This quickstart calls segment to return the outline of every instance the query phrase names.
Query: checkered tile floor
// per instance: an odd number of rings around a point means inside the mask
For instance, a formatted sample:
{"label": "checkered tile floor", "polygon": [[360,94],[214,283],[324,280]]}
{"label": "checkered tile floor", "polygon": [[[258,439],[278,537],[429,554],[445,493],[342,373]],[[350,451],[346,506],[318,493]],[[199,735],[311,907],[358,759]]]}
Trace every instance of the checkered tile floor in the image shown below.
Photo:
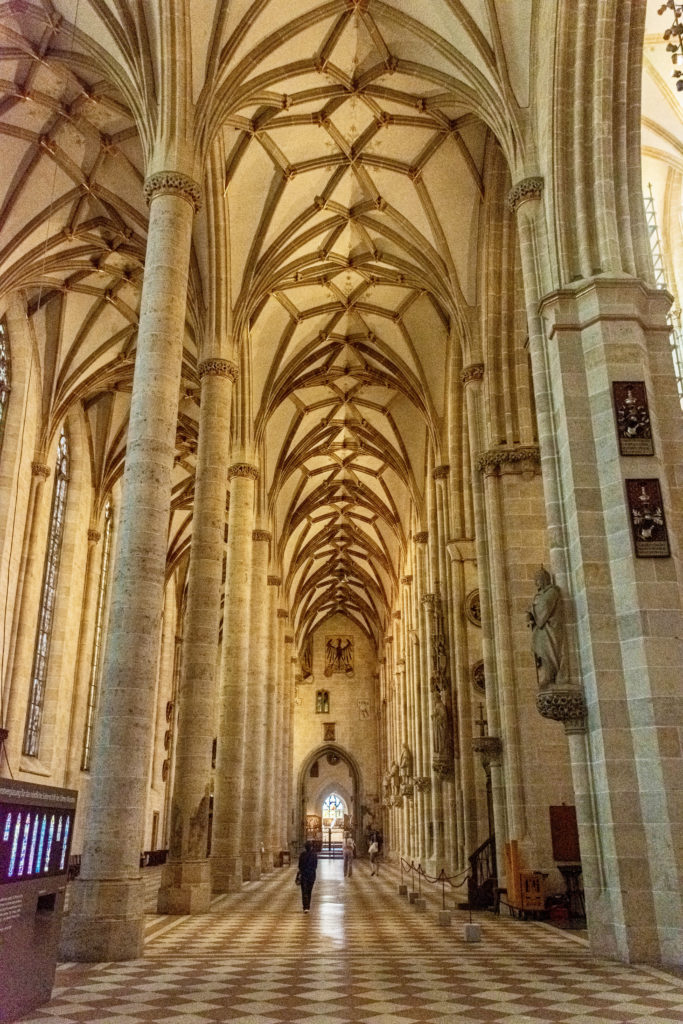
{"label": "checkered tile floor", "polygon": [[665,972],[592,959],[580,937],[542,924],[478,914],[483,939],[478,945],[463,941],[464,912],[454,912],[451,928],[436,923],[441,898],[431,894],[423,913],[397,895],[399,876],[386,867],[378,877],[370,877],[367,863],[359,861],[351,879],[343,879],[341,862],[321,862],[310,914],[303,914],[292,867],[245,887],[244,893],[217,898],[209,915],[173,918],[149,916],[145,956],[142,960],[109,964],[65,964],[59,966],[51,1002],[24,1019],[25,1024],[285,1024],[487,1024],[532,1024],[681,1023],[683,1019],[683,982]]}

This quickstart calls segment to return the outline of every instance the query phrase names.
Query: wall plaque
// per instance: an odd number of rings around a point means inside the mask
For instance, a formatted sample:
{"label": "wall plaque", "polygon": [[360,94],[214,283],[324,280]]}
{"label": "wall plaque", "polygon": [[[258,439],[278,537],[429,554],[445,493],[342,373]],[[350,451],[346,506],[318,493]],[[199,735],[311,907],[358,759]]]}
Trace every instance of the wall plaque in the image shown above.
{"label": "wall plaque", "polygon": [[644,381],[614,381],[612,385],[620,454],[624,456],[654,455],[654,450],[649,413],[647,394]]}
{"label": "wall plaque", "polygon": [[636,557],[670,557],[670,551],[659,481],[655,478],[650,479],[626,479],[627,498]]}
{"label": "wall plaque", "polygon": [[323,723],[323,741],[335,741],[335,723]]}

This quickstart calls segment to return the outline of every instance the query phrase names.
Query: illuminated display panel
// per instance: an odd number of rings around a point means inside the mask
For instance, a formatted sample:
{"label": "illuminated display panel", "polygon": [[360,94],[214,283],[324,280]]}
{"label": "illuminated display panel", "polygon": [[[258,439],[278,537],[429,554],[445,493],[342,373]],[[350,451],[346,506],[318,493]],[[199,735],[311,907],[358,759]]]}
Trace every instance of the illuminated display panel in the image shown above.
{"label": "illuminated display panel", "polygon": [[46,787],[36,787],[35,798],[29,786],[10,789],[4,779],[0,787],[0,884],[50,877],[67,873],[75,810],[75,795],[69,791],[50,790]]}

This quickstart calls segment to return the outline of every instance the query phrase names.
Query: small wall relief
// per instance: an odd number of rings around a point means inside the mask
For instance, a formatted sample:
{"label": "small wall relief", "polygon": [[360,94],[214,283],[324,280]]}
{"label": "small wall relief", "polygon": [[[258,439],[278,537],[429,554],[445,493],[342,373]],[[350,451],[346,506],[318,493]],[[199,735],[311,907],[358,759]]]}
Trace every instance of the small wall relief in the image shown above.
{"label": "small wall relief", "polygon": [[465,613],[468,620],[477,627],[481,627],[481,611],[479,590],[475,589],[468,594],[465,600]]}
{"label": "small wall relief", "polygon": [[357,704],[358,705],[359,717],[360,720],[366,720],[370,718],[370,713],[369,700],[365,699],[358,699]]}
{"label": "small wall relief", "polygon": [[335,733],[335,723],[323,723],[323,741],[335,741],[336,738]]}
{"label": "small wall relief", "polygon": [[613,381],[613,395],[620,454],[624,456],[654,455],[654,450],[649,413],[647,394],[644,382],[640,381],[631,382]]}
{"label": "small wall relief", "polygon": [[352,675],[354,670],[353,659],[353,640],[347,636],[331,636],[325,638],[325,668],[324,673],[326,677],[336,674]]}
{"label": "small wall relief", "polygon": [[483,694],[485,691],[485,672],[483,659],[474,664],[472,668],[472,682],[475,690],[478,692]]}
{"label": "small wall relief", "polygon": [[659,481],[653,477],[652,479],[629,479],[625,480],[628,505],[636,557],[670,557],[670,550]]}

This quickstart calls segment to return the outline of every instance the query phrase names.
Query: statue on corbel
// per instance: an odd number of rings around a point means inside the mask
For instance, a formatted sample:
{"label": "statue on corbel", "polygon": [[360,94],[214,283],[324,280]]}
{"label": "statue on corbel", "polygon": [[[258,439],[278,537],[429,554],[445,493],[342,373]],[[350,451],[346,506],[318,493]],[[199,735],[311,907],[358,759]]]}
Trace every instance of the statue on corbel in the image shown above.
{"label": "statue on corbel", "polygon": [[400,794],[406,796],[413,796],[413,756],[406,742],[404,741],[401,749],[399,769],[400,771]]}

